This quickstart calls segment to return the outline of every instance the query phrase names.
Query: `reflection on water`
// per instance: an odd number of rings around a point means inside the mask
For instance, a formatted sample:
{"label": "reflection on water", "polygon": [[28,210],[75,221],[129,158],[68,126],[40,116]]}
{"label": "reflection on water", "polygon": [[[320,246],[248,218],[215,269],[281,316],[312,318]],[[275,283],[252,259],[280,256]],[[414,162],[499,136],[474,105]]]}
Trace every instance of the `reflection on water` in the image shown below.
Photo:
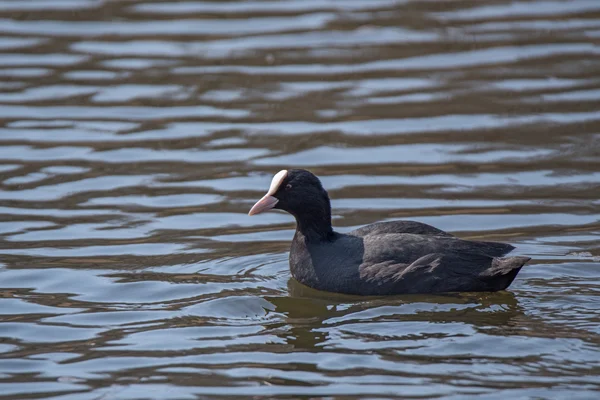
{"label": "reflection on water", "polygon": [[[177,399],[219,395],[462,398],[591,398],[600,388],[600,211],[600,4],[595,0],[551,1],[444,1],[366,0],[216,1],[0,0],[0,396],[9,399]],[[294,228],[289,216],[273,212],[255,220],[245,214],[278,169],[307,166],[321,177],[333,200],[335,226],[343,231],[382,219],[416,219],[470,238],[508,241],[534,259],[520,274],[508,293],[362,298],[316,292],[289,279],[287,252]]]}

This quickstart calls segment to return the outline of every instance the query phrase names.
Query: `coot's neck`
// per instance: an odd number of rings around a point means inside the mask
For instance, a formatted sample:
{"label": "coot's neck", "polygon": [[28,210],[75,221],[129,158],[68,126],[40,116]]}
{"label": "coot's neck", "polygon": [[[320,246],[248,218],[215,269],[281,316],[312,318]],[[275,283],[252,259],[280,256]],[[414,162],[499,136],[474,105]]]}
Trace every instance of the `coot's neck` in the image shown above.
{"label": "coot's neck", "polygon": [[334,235],[331,222],[331,211],[329,202],[327,202],[326,206],[320,205],[320,207],[307,207],[295,216],[297,224],[297,233],[298,233],[305,237],[306,241],[311,242],[329,241],[333,239]]}

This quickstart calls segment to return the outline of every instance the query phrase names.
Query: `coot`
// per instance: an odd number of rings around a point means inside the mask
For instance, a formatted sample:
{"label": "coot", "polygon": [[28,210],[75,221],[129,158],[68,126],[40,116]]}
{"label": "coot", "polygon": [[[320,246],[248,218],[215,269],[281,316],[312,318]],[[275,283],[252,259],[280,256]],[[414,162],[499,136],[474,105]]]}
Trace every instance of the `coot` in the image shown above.
{"label": "coot", "polygon": [[317,177],[306,169],[281,170],[273,178],[268,192],[249,211],[250,216],[272,209],[284,210],[295,217],[297,226],[291,246],[289,260],[292,276],[301,283],[319,290],[349,294],[372,295],[481,291],[496,291],[505,289],[509,286],[523,266],[531,258],[522,256],[503,257],[515,248],[504,243],[464,240],[426,224],[412,221],[377,222],[345,234],[332,230],[330,201],[328,194]]}

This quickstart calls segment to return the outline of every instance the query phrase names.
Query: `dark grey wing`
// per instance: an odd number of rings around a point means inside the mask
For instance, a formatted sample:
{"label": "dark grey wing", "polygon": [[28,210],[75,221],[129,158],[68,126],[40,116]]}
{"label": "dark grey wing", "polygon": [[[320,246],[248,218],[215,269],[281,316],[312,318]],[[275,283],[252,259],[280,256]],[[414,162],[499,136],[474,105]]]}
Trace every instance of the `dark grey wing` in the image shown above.
{"label": "dark grey wing", "polygon": [[475,257],[480,255],[490,257],[502,257],[515,248],[508,244],[493,242],[470,241],[450,236],[423,235],[406,233],[394,233],[392,234],[372,234],[357,238],[363,241],[363,263],[379,263],[392,261],[396,263],[410,264],[422,257],[433,253],[448,254],[464,254],[468,257]]}
{"label": "dark grey wing", "polygon": [[359,266],[359,272],[363,289],[372,295],[389,294],[428,293],[478,291],[494,291],[506,289],[512,282],[521,268],[531,258],[525,257],[496,258],[480,254],[440,253],[434,253],[423,256],[410,264],[404,264],[389,262]]}
{"label": "dark grey wing", "polygon": [[401,221],[379,222],[364,226],[349,233],[349,234],[360,237],[370,235],[404,233],[408,233],[422,235],[429,235],[455,237],[453,235],[429,225],[414,221]]}
{"label": "dark grey wing", "polygon": [[[462,240],[447,232],[426,224],[414,221],[391,221],[387,222],[381,222],[370,224],[350,232],[349,235],[360,237],[396,234],[407,234],[420,235],[432,241],[440,240],[442,244],[446,238],[456,239],[456,242],[452,242],[456,249],[478,252],[489,256],[498,257],[504,256],[514,249],[512,245],[500,242],[474,241]],[[385,239],[389,240],[389,237]]]}
{"label": "dark grey wing", "polygon": [[454,237],[450,238],[440,238],[439,242],[435,238],[430,238],[431,241],[439,244],[440,248],[447,249],[450,251],[459,253],[460,252],[467,254],[479,254],[491,257],[500,257],[504,256],[513,250],[515,247],[509,244],[500,242],[478,241],[465,240],[459,238]]}

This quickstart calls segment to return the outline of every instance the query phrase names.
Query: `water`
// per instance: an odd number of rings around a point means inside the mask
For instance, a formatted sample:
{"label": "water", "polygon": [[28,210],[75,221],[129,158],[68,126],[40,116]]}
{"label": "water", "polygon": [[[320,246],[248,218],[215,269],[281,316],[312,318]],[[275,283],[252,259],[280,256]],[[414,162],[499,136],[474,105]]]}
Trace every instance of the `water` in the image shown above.
{"label": "water", "polygon": [[[1,0],[0,17],[0,397],[8,399],[190,399],[237,395],[247,397],[439,398],[456,399],[556,398],[596,399],[600,388],[600,5],[597,0],[547,1],[479,1],[317,0],[222,2],[197,1]],[[415,219],[469,238],[507,241],[517,246],[516,253],[534,257],[507,292],[375,298],[359,298],[315,292],[290,280],[286,257],[294,227],[291,217],[276,212],[248,218],[247,209],[265,192],[275,171],[293,167],[308,167],[321,177],[333,200],[334,223],[341,232],[378,220]]]}

